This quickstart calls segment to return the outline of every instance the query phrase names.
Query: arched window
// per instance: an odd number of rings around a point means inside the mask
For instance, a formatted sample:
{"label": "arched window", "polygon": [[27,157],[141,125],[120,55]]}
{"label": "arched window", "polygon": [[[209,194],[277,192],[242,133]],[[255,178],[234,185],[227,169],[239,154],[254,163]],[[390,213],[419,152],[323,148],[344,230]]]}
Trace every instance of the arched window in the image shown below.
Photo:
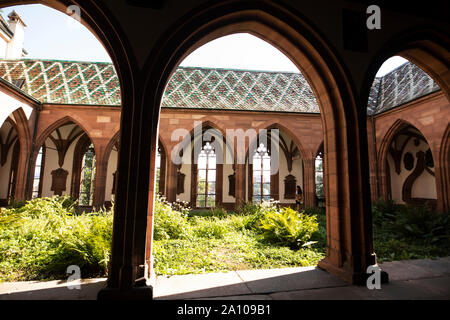
{"label": "arched window", "polygon": [[321,156],[317,156],[315,160],[315,176],[316,190],[316,194],[319,198],[324,196],[323,183],[323,159]]}
{"label": "arched window", "polygon": [[270,189],[271,181],[271,161],[269,153],[267,147],[262,143],[261,143],[253,156],[253,202],[262,202],[263,200],[268,201],[270,200],[271,188]]}
{"label": "arched window", "polygon": [[93,202],[93,196],[96,166],[96,160],[95,156],[94,147],[92,143],[83,156],[82,161],[81,180],[80,184],[79,201],[79,205],[86,206],[91,206]]}
{"label": "arched window", "polygon": [[45,145],[43,145],[39,150],[36,160],[35,170],[34,173],[33,182],[32,199],[37,198],[41,196],[42,190],[42,181],[44,168],[45,158]]}
{"label": "arched window", "polygon": [[319,152],[318,152],[316,157],[315,160],[315,188],[317,205],[322,207],[324,200],[325,196],[324,187],[324,183],[323,178],[324,180],[323,159],[324,155],[323,152],[323,148],[322,146]]}
{"label": "arched window", "polygon": [[216,155],[214,149],[209,142],[206,142],[198,156],[197,169],[197,194],[196,207],[214,207],[216,202],[215,200],[216,192]]}

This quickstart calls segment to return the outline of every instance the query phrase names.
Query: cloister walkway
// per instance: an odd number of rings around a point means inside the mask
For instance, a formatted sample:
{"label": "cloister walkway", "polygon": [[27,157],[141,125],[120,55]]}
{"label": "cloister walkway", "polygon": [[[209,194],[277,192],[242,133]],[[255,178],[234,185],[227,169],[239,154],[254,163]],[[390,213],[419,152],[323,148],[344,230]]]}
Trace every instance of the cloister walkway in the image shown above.
{"label": "cloister walkway", "polygon": [[[425,259],[389,262],[380,264],[381,268],[389,273],[390,283],[382,284],[379,290],[370,290],[364,286],[352,286],[324,271],[314,267],[287,268],[266,270],[251,270],[194,275],[168,276],[156,276],[154,299],[159,300],[176,299],[261,300],[301,300],[305,299],[330,300],[385,300],[396,299],[407,300],[412,299],[416,300],[429,299],[450,300],[450,257],[433,260]],[[81,289],[68,290],[66,281],[0,283],[0,300],[89,300],[96,299],[97,292],[106,285],[106,278],[83,280]]]}

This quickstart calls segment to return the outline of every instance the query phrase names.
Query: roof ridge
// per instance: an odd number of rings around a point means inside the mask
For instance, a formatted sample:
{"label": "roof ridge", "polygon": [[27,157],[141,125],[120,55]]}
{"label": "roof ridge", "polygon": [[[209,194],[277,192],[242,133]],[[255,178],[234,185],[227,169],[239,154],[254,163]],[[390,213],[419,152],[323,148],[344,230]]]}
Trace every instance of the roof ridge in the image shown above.
{"label": "roof ridge", "polygon": [[407,64],[412,64],[416,66],[417,66],[417,65],[408,60],[407,61],[398,66],[382,76],[378,77],[374,77],[377,78],[382,78],[387,76],[393,73],[398,71],[399,69],[403,67]]}
{"label": "roof ridge", "polygon": [[238,71],[245,72],[262,73],[266,73],[287,74],[303,74],[299,71],[300,72],[287,71],[283,71],[263,70],[253,70],[249,69],[233,68],[213,67],[207,67],[183,66],[179,66],[176,68],[185,69],[194,69],[215,70]]}
{"label": "roof ridge", "polygon": [[104,64],[113,65],[113,63],[111,62],[91,61],[70,60],[51,59],[23,58],[19,58],[17,59],[0,59],[0,62],[3,61],[9,62],[7,61],[16,62],[27,61],[36,62],[40,61],[45,62],[43,61],[54,62],[60,62],[75,63],[79,63],[98,64]]}

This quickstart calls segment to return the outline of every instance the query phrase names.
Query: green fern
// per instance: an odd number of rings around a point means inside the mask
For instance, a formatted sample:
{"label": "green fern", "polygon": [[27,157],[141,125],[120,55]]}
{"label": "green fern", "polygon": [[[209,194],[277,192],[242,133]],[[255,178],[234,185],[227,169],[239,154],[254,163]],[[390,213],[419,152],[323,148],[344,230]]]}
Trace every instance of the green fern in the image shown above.
{"label": "green fern", "polygon": [[318,230],[318,225],[316,217],[307,215],[298,212],[290,208],[284,208],[274,211],[269,211],[259,220],[259,229],[262,231],[261,236],[266,241],[282,245],[286,245],[291,247],[298,248],[306,244],[310,240],[313,233]]}

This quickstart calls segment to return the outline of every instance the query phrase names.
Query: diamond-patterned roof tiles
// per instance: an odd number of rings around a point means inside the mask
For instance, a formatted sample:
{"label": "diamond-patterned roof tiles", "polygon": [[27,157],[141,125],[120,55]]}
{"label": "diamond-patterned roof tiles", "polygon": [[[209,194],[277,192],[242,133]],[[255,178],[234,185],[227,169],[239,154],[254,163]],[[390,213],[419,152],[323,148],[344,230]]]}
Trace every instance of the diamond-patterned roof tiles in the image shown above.
{"label": "diamond-patterned roof tiles", "polygon": [[375,78],[370,92],[368,104],[368,114],[374,114],[382,112],[403,104],[440,89],[437,83],[426,73],[420,68],[413,63],[407,62],[382,77]]}
{"label": "diamond-patterned roof tiles", "polygon": [[[286,73],[179,67],[169,81],[163,97],[162,107],[177,108],[224,109],[267,111],[320,112],[314,96],[305,78],[300,73]],[[0,60],[0,77],[10,82],[19,79],[25,80],[21,90],[41,101],[47,103],[103,105],[120,105],[120,88],[118,79],[112,64],[104,63],[46,60]]]}
{"label": "diamond-patterned roof tiles", "polygon": [[300,73],[290,73],[218,69],[180,67],[174,73],[167,86],[162,103],[162,107],[175,108],[227,109],[238,110],[307,112],[319,113],[319,108],[313,93],[305,78]]}
{"label": "diamond-patterned roof tiles", "polygon": [[[316,99],[308,83],[301,73],[258,71],[188,67],[179,67],[174,73],[168,83],[163,96],[162,107],[176,108],[222,109],[235,110],[301,112],[320,113]],[[20,79],[24,80],[21,90],[44,103],[103,105],[121,105],[120,84],[112,63],[21,59],[23,60],[0,60],[0,77],[12,83]],[[368,103],[368,113],[372,114],[384,111],[440,89],[438,85],[424,72],[413,63],[406,63],[384,76],[374,80]]]}
{"label": "diamond-patterned roof tiles", "polygon": [[120,105],[120,85],[113,66],[111,63],[101,63],[45,60],[0,60],[0,77],[10,82],[19,79],[25,80],[21,89],[41,102],[49,103],[70,104],[109,105]]}

